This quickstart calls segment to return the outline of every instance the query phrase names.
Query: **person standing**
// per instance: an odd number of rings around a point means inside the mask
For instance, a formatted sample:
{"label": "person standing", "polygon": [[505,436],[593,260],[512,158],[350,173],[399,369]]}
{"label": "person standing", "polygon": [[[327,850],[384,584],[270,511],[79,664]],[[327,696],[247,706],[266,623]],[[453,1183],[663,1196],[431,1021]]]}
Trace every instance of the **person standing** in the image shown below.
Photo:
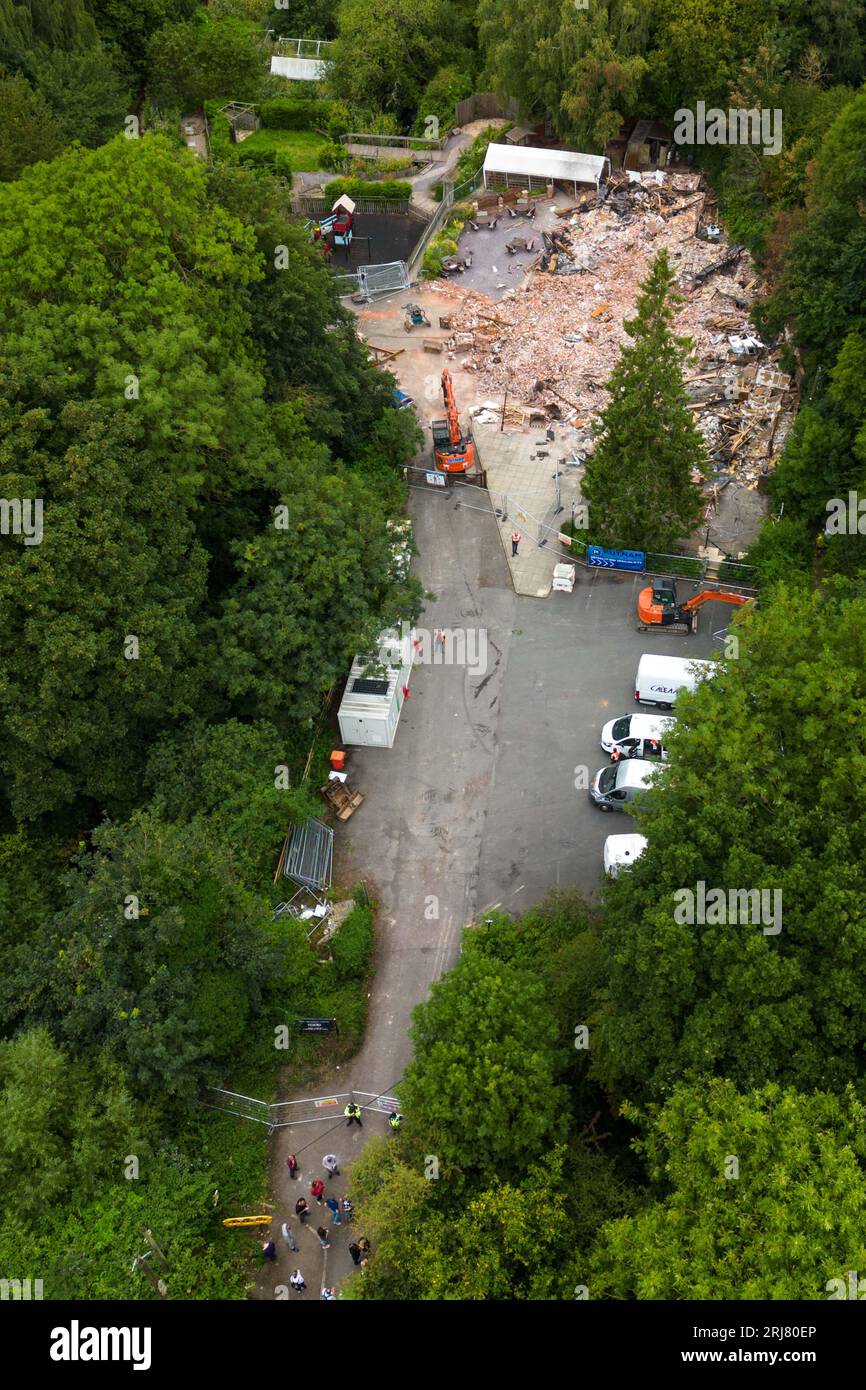
{"label": "person standing", "polygon": [[294,1289],[299,1292],[306,1289],[304,1278],[300,1269],[297,1269],[291,1274],[289,1282]]}
{"label": "person standing", "polygon": [[269,1239],[262,1244],[262,1252],[265,1259],[272,1262],[276,1262],[277,1254],[275,1242],[271,1239]]}
{"label": "person standing", "polygon": [[304,1224],[309,1214],[309,1206],[305,1198],[300,1197],[295,1205],[295,1213],[302,1225]]}
{"label": "person standing", "polygon": [[521,538],[521,533],[515,529],[512,533],[511,537],[512,551],[512,557],[518,556],[518,548]]}
{"label": "person standing", "polygon": [[326,1154],[323,1158],[322,1162],[324,1167],[328,1174],[330,1179],[340,1174],[338,1163],[338,1157],[334,1154]]}
{"label": "person standing", "polygon": [[296,1157],[294,1154],[290,1153],[286,1159],[286,1164],[288,1168],[290,1178],[295,1179],[298,1172],[298,1165]]}
{"label": "person standing", "polygon": [[388,1121],[392,1132],[397,1132],[402,1125],[403,1117],[397,1110],[390,1112]]}
{"label": "person standing", "polygon": [[337,1296],[335,1287],[323,1286],[320,1297],[324,1301],[336,1301]]}
{"label": "person standing", "polygon": [[352,1220],[354,1213],[354,1207],[351,1201],[347,1197],[340,1200],[340,1214],[345,1218],[347,1225]]}
{"label": "person standing", "polygon": [[336,1226],[341,1224],[340,1211],[340,1203],[334,1196],[327,1199],[325,1204],[331,1213],[332,1220],[332,1224]]}
{"label": "person standing", "polygon": [[316,1179],[311,1183],[309,1191],[316,1201],[318,1205],[323,1206],[324,1182],[320,1179]]}
{"label": "person standing", "polygon": [[320,1226],[317,1230],[317,1235],[319,1239],[322,1249],[326,1250],[330,1248],[330,1243],[328,1239],[328,1233],[325,1227]]}
{"label": "person standing", "polygon": [[344,1110],[344,1114],[347,1118],[347,1127],[351,1127],[352,1123],[357,1123],[359,1127],[363,1127],[361,1117],[361,1108],[357,1103],[349,1101]]}
{"label": "person standing", "polygon": [[370,1242],[366,1236],[361,1236],[357,1242],[358,1248],[361,1253],[362,1259],[365,1260],[370,1255],[371,1251]]}
{"label": "person standing", "polygon": [[348,1249],[354,1265],[359,1265],[361,1258],[361,1249],[359,1243],[353,1242],[349,1245]]}
{"label": "person standing", "polygon": [[289,1250],[293,1252],[297,1252],[299,1248],[296,1242],[292,1231],[287,1222],[284,1222],[282,1226],[282,1234]]}

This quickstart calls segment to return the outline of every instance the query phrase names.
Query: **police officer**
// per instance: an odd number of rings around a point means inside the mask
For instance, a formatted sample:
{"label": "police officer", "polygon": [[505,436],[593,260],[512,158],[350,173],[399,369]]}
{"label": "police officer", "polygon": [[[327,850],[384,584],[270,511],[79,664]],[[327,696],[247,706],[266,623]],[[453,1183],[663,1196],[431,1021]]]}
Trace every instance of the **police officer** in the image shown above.
{"label": "police officer", "polygon": [[347,1120],[347,1127],[350,1127],[353,1123],[357,1123],[359,1127],[362,1127],[361,1112],[361,1108],[357,1103],[350,1101],[343,1110]]}
{"label": "police officer", "polygon": [[403,1117],[399,1112],[394,1111],[389,1114],[389,1126],[393,1132],[397,1132],[402,1124]]}

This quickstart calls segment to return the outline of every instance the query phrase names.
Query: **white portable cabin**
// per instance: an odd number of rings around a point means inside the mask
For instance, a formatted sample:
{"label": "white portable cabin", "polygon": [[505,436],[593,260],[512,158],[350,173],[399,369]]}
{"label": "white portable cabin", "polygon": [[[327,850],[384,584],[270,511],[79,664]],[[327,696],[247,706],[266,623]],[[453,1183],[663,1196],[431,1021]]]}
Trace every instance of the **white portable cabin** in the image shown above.
{"label": "white portable cabin", "polygon": [[356,656],[352,665],[338,713],[341,739],[345,745],[392,748],[404,700],[403,687],[408,686],[412,668],[414,628],[409,636],[403,637],[393,629],[379,635],[379,664],[371,667],[370,662]]}

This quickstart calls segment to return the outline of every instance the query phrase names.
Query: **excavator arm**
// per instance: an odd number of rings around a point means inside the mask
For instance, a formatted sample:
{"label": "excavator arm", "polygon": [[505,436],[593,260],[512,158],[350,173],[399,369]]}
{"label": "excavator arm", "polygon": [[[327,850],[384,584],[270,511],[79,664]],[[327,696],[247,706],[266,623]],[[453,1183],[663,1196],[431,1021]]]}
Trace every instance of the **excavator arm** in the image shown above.
{"label": "excavator arm", "polygon": [[714,601],[723,602],[736,606],[742,606],[750,601],[746,598],[738,594],[707,590],[699,593],[680,606],[680,613],[687,613],[695,611],[705,603]]}

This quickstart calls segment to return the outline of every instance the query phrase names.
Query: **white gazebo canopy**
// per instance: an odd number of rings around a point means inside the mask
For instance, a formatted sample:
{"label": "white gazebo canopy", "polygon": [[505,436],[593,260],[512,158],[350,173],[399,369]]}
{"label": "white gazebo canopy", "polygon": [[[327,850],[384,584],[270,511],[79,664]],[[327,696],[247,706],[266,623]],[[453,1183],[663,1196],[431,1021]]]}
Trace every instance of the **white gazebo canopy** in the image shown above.
{"label": "white gazebo canopy", "polygon": [[483,167],[485,188],[490,175],[502,177],[514,184],[533,178],[550,182],[558,180],[579,184],[590,184],[597,187],[609,163],[606,157],[561,150],[491,143],[488,148]]}
{"label": "white gazebo canopy", "polygon": [[295,56],[272,56],[270,69],[271,73],[295,80],[322,80],[326,73],[329,63],[313,58],[303,58]]}

